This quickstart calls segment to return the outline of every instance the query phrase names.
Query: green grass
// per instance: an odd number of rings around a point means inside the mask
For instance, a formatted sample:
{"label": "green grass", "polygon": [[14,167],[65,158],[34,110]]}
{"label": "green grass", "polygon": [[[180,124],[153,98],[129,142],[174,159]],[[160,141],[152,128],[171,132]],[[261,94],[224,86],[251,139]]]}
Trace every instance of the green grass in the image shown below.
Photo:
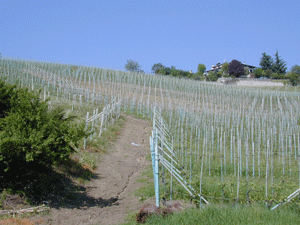
{"label": "green grass", "polygon": [[282,208],[274,211],[271,211],[260,205],[247,206],[245,205],[239,205],[238,207],[229,205],[210,205],[212,206],[207,206],[200,209],[196,208],[192,208],[170,215],[164,217],[160,215],[158,216],[152,216],[148,219],[146,224],[172,225],[181,224],[229,224],[236,224],[249,224],[253,225],[258,224],[300,224],[300,213],[299,209],[295,209],[287,207]]}
{"label": "green grass", "polygon": [[[153,179],[153,175],[152,164],[151,164],[143,171],[141,176],[139,180],[137,181],[143,184],[143,186],[135,191],[134,194],[137,197],[139,197],[141,202],[143,202],[148,199],[155,196],[155,193]],[[150,160],[149,157],[151,158],[151,156],[149,153],[146,157],[146,160]]]}

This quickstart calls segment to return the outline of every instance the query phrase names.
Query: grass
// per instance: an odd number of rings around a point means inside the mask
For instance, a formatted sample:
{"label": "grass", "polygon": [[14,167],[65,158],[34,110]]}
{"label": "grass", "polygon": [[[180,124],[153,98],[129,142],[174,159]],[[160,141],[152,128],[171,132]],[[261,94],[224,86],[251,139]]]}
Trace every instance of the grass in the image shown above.
{"label": "grass", "polygon": [[94,134],[92,141],[89,140],[89,137],[88,140],[86,150],[89,152],[95,152],[106,153],[109,147],[117,137],[120,133],[120,131],[123,126],[125,122],[125,117],[124,117],[121,115],[114,123],[113,125],[107,127],[102,133],[100,137],[99,138],[98,134]]}
{"label": "grass", "polygon": [[[143,186],[136,190],[135,189],[134,195],[137,197],[139,197],[140,201],[143,202],[148,199],[155,196],[155,193],[153,179],[153,175],[152,164],[151,164],[143,171],[138,181],[136,181],[143,184]],[[146,155],[146,159],[147,161],[151,161],[151,155],[150,153]]]}
{"label": "grass", "polygon": [[271,211],[260,205],[247,206],[245,205],[239,205],[239,207],[235,207],[230,205],[210,205],[200,209],[194,208],[187,209],[178,213],[164,217],[160,215],[158,216],[152,216],[148,219],[146,224],[153,224],[165,225],[174,224],[172,225],[181,224],[229,224],[249,224],[253,225],[258,224],[300,224],[300,216],[299,209],[291,208],[284,208],[273,211]]}

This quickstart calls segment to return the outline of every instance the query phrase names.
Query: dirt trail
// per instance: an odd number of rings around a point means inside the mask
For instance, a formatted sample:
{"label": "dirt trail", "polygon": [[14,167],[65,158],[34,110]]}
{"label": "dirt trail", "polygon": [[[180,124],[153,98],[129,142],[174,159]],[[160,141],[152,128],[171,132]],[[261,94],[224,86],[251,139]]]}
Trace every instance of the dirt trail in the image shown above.
{"label": "dirt trail", "polygon": [[99,164],[95,172],[96,178],[89,182],[85,187],[87,196],[97,200],[95,201],[101,204],[88,204],[78,207],[73,208],[69,207],[52,208],[50,215],[41,217],[45,223],[54,224],[121,224],[131,211],[140,209],[143,205],[138,198],[133,195],[134,190],[139,188],[142,184],[137,182],[141,172],[149,163],[145,161],[145,157],[150,150],[149,143],[149,139],[151,128],[150,122],[134,118],[130,116],[125,116],[126,120],[125,124],[121,131],[120,135],[111,149],[107,151],[108,155],[103,155]]}

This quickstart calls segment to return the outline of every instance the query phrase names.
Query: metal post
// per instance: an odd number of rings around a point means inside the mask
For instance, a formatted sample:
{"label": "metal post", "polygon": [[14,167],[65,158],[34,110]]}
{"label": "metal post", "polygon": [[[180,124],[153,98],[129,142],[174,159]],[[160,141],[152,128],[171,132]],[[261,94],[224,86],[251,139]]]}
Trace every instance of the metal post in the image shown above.
{"label": "metal post", "polygon": [[153,140],[155,153],[155,162],[154,171],[155,169],[154,178],[155,191],[156,201],[156,206],[159,207],[159,170],[158,166],[159,160],[158,150],[157,141],[157,136],[155,128],[154,129],[154,136]]}
{"label": "metal post", "polygon": [[[87,131],[88,126],[89,112],[87,112],[86,120],[86,124],[85,131]],[[86,144],[87,138],[84,138],[84,149],[86,149]]]}

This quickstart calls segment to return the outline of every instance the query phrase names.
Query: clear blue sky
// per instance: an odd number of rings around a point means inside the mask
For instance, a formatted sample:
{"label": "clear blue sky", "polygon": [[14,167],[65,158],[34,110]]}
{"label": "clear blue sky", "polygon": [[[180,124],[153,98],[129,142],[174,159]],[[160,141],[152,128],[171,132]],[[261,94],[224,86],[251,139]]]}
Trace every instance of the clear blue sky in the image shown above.
{"label": "clear blue sky", "polygon": [[300,1],[268,1],[219,0],[215,1],[187,0],[99,0],[23,1],[0,0],[0,52],[2,56],[7,57],[101,67],[124,70],[124,66],[128,59],[136,60],[146,72],[150,72],[153,64],[160,62],[166,66],[174,66],[179,69],[196,71],[199,63],[205,64],[207,69],[218,62],[230,61],[236,59],[247,64],[258,66],[263,51],[274,57],[277,49],[281,58],[287,62],[288,70],[295,64],[300,65]]}

